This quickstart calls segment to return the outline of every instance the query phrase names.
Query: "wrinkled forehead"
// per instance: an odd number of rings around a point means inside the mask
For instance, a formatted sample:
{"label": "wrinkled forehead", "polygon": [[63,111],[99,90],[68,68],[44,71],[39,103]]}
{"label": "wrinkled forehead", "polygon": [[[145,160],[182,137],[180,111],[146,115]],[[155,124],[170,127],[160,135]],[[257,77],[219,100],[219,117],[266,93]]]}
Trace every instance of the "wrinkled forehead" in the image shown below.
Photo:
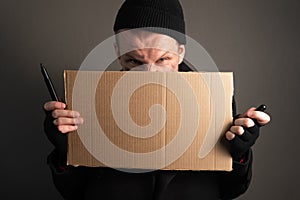
{"label": "wrinkled forehead", "polygon": [[171,37],[166,35],[147,31],[139,29],[132,29],[130,30],[126,30],[119,32],[116,36],[118,47],[121,55],[132,51],[150,48],[153,49],[158,49],[164,51],[168,51],[174,53],[178,53],[178,49],[179,45],[177,41]]}

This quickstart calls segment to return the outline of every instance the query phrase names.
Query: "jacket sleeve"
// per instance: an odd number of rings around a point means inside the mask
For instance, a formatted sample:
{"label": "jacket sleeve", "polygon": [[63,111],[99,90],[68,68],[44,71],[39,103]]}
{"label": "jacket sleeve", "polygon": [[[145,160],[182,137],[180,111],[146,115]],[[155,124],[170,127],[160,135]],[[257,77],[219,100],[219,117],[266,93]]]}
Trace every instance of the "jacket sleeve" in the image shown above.
{"label": "jacket sleeve", "polygon": [[[233,164],[233,170],[230,172],[226,172],[222,173],[220,183],[220,196],[222,200],[231,199],[233,199],[239,196],[244,193],[245,193],[248,188],[251,181],[252,175],[252,160],[253,160],[251,147],[249,150],[244,157],[244,158],[243,162],[235,161],[234,159]],[[233,116],[237,116],[236,111],[236,104],[234,96],[233,95],[232,106],[232,112]]]}
{"label": "jacket sleeve", "polygon": [[241,163],[237,161],[233,161],[233,170],[230,172],[225,172],[221,175],[220,186],[221,192],[220,192],[222,200],[231,199],[233,199],[239,196],[244,193],[245,193],[248,188],[251,181],[252,173],[252,150],[250,149],[245,157],[245,161]]}
{"label": "jacket sleeve", "polygon": [[[66,166],[67,142],[67,136],[59,132],[56,126],[52,123],[53,119],[50,112],[46,112],[46,116],[44,122],[44,131],[47,137],[51,143],[55,146],[55,150],[51,152],[47,159],[47,163],[51,170],[52,176],[53,181],[56,188],[63,197],[64,199],[71,200],[77,200],[82,199],[83,193],[85,189],[87,179],[88,179],[90,170],[87,169],[87,167],[80,167]],[[63,168],[60,166],[64,166]]]}
{"label": "jacket sleeve", "polygon": [[61,169],[57,164],[57,150],[53,150],[47,159],[47,163],[51,169],[52,177],[55,186],[64,199],[69,200],[82,200],[89,176],[90,170],[86,167],[82,167],[66,166],[65,168]]}

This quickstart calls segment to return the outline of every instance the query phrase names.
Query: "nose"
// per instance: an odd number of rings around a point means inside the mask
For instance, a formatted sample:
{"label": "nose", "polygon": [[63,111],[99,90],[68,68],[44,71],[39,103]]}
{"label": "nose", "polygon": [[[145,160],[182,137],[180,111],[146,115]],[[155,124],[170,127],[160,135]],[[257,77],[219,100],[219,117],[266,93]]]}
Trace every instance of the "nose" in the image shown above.
{"label": "nose", "polygon": [[151,63],[147,64],[146,63],[146,67],[147,71],[153,72],[158,71],[157,66],[156,68],[155,64]]}
{"label": "nose", "polygon": [[150,64],[145,64],[145,69],[144,69],[145,71],[156,72],[172,72],[176,71],[171,67],[167,66],[160,66],[152,63]]}
{"label": "nose", "polygon": [[132,71],[141,71],[158,72],[171,72],[176,71],[173,68],[166,66],[165,67],[156,65],[152,63],[149,63],[145,64],[135,67],[129,70]]}
{"label": "nose", "polygon": [[146,63],[148,64],[144,64],[145,70],[146,71],[151,71],[151,69],[152,63]]}

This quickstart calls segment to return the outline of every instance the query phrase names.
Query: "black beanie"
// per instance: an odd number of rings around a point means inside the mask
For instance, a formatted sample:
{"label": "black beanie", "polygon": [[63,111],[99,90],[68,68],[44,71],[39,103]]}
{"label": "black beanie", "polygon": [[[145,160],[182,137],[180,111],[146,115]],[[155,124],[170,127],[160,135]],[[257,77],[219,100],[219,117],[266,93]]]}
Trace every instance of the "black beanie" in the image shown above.
{"label": "black beanie", "polygon": [[146,27],[146,30],[163,34],[167,35],[177,40],[181,44],[186,44],[185,29],[185,24],[183,12],[182,8],[178,0],[126,0],[118,11],[113,29],[115,33],[116,31],[123,29],[127,29],[142,28]]}

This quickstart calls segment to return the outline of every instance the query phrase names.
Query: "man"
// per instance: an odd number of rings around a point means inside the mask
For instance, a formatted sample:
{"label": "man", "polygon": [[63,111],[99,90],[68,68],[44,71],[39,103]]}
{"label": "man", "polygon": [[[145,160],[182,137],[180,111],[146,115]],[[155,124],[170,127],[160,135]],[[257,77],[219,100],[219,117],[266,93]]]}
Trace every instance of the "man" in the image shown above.
{"label": "man", "polygon": [[[234,161],[232,172],[224,172],[202,171],[197,172],[185,171],[163,171],[159,170],[145,173],[127,173],[108,168],[95,168],[66,166],[66,157],[67,145],[66,134],[77,129],[84,121],[79,112],[67,109],[64,103],[51,101],[44,104],[44,108],[46,112],[45,131],[49,139],[56,148],[48,157],[48,162],[52,172],[54,183],[59,191],[65,199],[108,199],[113,200],[124,199],[163,200],[224,199],[236,198],[247,190],[251,177],[252,152],[250,147],[254,144],[258,136],[260,126],[267,124],[271,120],[267,114],[251,108],[244,113],[236,117],[232,125],[225,135],[225,140],[229,145],[229,149]],[[114,27],[117,41],[115,47],[119,62],[123,70],[173,71],[189,71],[190,69],[184,64],[185,44],[186,43],[184,18],[181,6],[178,0],[126,0],[118,12]],[[153,27],[140,30],[134,30],[142,27]],[[127,51],[128,47],[133,50]]]}

